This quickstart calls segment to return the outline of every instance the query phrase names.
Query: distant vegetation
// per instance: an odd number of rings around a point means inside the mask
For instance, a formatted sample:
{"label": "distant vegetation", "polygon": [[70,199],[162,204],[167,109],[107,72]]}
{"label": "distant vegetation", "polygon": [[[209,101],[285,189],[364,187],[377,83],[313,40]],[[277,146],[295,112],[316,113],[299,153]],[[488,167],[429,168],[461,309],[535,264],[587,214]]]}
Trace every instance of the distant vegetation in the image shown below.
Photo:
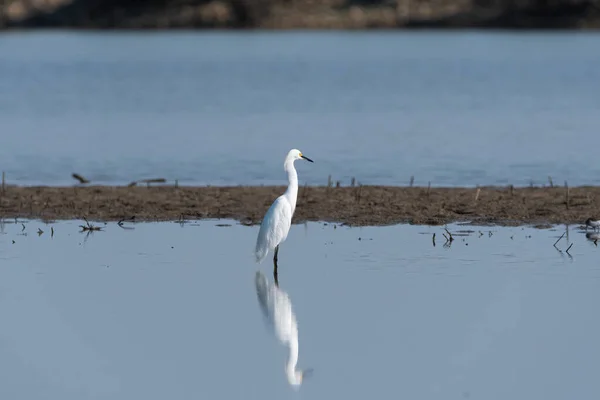
{"label": "distant vegetation", "polygon": [[46,28],[53,27],[68,28],[109,29],[113,28],[130,29],[220,28],[233,29],[263,28],[268,29],[316,28],[329,29],[410,28],[429,27],[446,28],[477,27],[527,29],[539,28],[558,29],[595,29],[600,27],[600,0],[211,0],[0,0],[0,28]]}

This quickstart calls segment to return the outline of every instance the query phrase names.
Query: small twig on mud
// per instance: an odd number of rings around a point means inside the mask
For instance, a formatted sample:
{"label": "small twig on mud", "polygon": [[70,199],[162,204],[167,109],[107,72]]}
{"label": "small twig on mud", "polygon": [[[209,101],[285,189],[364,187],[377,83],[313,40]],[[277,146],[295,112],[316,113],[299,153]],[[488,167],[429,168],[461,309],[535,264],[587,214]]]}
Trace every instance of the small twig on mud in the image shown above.
{"label": "small twig on mud", "polygon": [[52,238],[54,234],[54,230],[52,226],[51,228],[51,236]]}
{"label": "small twig on mud", "polygon": [[355,196],[357,204],[361,203],[360,202],[362,187],[362,185],[359,181],[357,189],[355,191]]}
{"label": "small twig on mud", "polygon": [[442,234],[446,240],[446,241],[443,246],[447,248],[449,248],[451,245],[453,241],[452,235],[446,230],[448,232],[449,236],[448,238],[444,233]]}
{"label": "small twig on mud", "polygon": [[[182,212],[176,222],[183,226],[183,224],[187,222],[186,218],[185,220],[185,216]],[[220,208],[217,213],[218,215],[220,212]]]}
{"label": "small twig on mud", "polygon": [[561,250],[557,247],[555,247],[556,250],[560,253],[561,253],[562,256],[562,250]]}
{"label": "small twig on mud", "polygon": [[77,180],[82,184],[89,183],[91,182],[82,176],[76,173],[73,173],[72,176],[72,177]]}
{"label": "small twig on mud", "polygon": [[25,226],[22,222],[22,233],[25,229]]}
{"label": "small twig on mud", "polygon": [[565,252],[570,255],[569,251],[573,245],[573,243],[571,243],[568,248],[567,248]]}
{"label": "small twig on mud", "polygon": [[449,237],[449,241],[452,242],[454,240],[452,235],[448,230],[447,228],[444,228],[447,233],[448,233]]}
{"label": "small twig on mud", "polygon": [[[133,222],[135,220],[135,216],[130,217],[124,218],[123,218],[117,222],[117,225],[121,227],[123,227],[123,223],[127,221],[129,222]],[[127,229],[131,229],[133,228],[129,228]]]}
{"label": "small twig on mud", "polygon": [[436,234],[434,232],[432,238],[433,245],[434,247],[436,246],[435,239]]}
{"label": "small twig on mud", "polygon": [[38,228],[38,232],[37,230],[38,236],[40,236],[45,232],[42,230],[40,229],[42,228]]}
{"label": "small twig on mud", "polygon": [[553,246],[556,247],[556,244],[564,237],[565,233],[563,233],[557,240],[554,244]]}
{"label": "small twig on mud", "polygon": [[86,223],[86,225],[80,225],[80,228],[82,228],[81,232],[88,231],[101,231],[102,229],[101,227],[95,226],[89,223],[89,222],[85,216],[82,218]]}

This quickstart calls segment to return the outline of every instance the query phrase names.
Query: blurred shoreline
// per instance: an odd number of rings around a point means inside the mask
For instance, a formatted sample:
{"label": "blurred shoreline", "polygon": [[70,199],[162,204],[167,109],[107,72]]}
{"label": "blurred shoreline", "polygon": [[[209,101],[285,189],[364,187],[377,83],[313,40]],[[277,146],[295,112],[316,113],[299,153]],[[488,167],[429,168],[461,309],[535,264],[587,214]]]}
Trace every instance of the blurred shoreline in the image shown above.
{"label": "blurred shoreline", "polygon": [[[299,188],[297,207],[293,222],[320,221],[359,226],[379,226],[406,223],[425,225],[438,225],[456,222],[466,222],[476,225],[502,225],[506,226],[533,225],[548,227],[548,224],[583,224],[587,218],[600,218],[600,186],[562,187],[512,187],[444,188],[378,186],[361,185],[348,187],[306,186]],[[259,224],[273,200],[285,190],[284,186],[187,187],[169,185],[119,186],[106,186],[34,187],[6,185],[0,192],[0,219],[24,218],[45,220],[86,219],[104,222],[126,220],[145,221],[181,221],[193,219],[234,219],[245,225]]]}
{"label": "blurred shoreline", "polygon": [[128,0],[0,0],[0,29],[46,29],[50,28],[73,29],[272,29],[276,30],[295,29],[416,29],[420,28],[439,29],[478,28],[505,29],[565,29],[576,30],[600,28],[600,0],[323,0],[150,0],[144,1]]}

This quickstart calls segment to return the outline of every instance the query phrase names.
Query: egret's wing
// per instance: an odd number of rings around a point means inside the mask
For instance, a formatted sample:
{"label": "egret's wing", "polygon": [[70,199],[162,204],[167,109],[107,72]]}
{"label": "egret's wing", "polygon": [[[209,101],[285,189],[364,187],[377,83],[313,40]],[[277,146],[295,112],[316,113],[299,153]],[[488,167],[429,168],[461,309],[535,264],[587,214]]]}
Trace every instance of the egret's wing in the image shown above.
{"label": "egret's wing", "polygon": [[261,262],[266,256],[269,251],[274,249],[278,244],[285,240],[290,229],[292,214],[291,206],[284,196],[279,196],[273,203],[265,215],[261,224],[257,239],[255,250],[256,261]]}

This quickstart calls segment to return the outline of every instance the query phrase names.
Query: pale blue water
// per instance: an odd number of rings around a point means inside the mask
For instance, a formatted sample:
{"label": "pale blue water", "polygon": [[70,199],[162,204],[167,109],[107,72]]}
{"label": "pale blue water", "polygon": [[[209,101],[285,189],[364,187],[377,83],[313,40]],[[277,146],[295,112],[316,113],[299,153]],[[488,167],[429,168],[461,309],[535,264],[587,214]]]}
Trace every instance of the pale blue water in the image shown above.
{"label": "pale blue water", "polygon": [[[443,247],[442,228],[404,225],[379,228],[351,228],[313,223],[294,226],[280,252],[280,285],[290,296],[299,326],[299,368],[314,367],[314,374],[295,395],[284,377],[286,351],[264,324],[254,287],[254,275],[258,268],[271,280],[271,263],[254,264],[251,253],[258,227],[231,226],[215,227],[216,222],[137,224],[127,231],[112,223],[86,238],[74,221],[48,225],[35,221],[16,224],[0,224],[0,398],[17,400],[160,399],[270,399],[295,398],[361,400],[367,398],[529,400],[595,399],[599,397],[600,327],[597,310],[600,299],[599,249],[572,225],[567,238],[552,246],[565,227],[550,230],[448,226],[456,238],[450,247]],[[474,230],[469,236],[458,236],[460,230]],[[431,236],[435,231],[438,245],[432,246]],[[563,252],[571,242],[571,258]]]}
{"label": "pale blue water", "polygon": [[0,36],[0,167],[7,172],[8,183],[57,185],[73,183],[70,174],[77,171],[96,183],[123,184],[136,179],[162,177],[185,184],[285,184],[282,162],[289,148],[297,147],[317,163],[300,167],[300,183],[326,184],[328,175],[347,184],[352,177],[365,184],[407,185],[413,174],[418,185],[465,185],[546,183],[549,175],[559,184],[568,179],[570,185],[600,184],[600,166],[593,161],[600,144],[600,51],[600,35],[593,33],[482,33],[470,32],[433,32],[135,33],[13,33]]}

